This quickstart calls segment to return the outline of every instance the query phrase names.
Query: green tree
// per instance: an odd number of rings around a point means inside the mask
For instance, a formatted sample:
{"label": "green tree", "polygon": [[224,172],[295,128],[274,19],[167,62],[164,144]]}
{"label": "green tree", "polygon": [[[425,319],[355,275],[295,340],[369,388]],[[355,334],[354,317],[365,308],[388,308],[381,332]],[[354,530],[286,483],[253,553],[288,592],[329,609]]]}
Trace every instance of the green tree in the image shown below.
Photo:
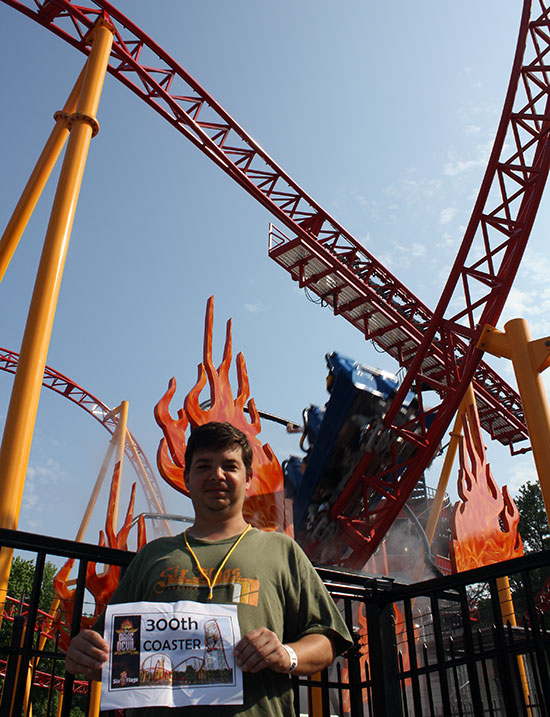
{"label": "green tree", "polygon": [[[34,578],[35,568],[34,561],[30,559],[26,560],[18,556],[13,559],[11,568],[7,594],[10,599],[23,600],[28,604],[31,596]],[[45,612],[49,612],[54,595],[53,579],[58,570],[54,564],[48,561],[45,564],[39,599],[39,609]],[[13,621],[4,617],[0,631],[0,646],[6,646],[10,643]],[[11,607],[11,601],[6,603],[5,609],[9,615]],[[15,614],[20,611],[16,607]]]}
{"label": "green tree", "polygon": [[550,549],[550,531],[541,490],[538,482],[527,481],[519,490],[515,500],[520,515],[519,528],[526,552],[538,552],[543,550]]}
{"label": "green tree", "polygon": [[[26,560],[17,555],[12,563],[7,593],[9,597],[29,603],[31,597],[35,572],[35,562],[30,559]],[[53,579],[58,569],[53,563],[47,561],[45,564],[39,599],[39,609],[45,612],[49,611],[54,594],[53,587]],[[48,694],[46,689],[36,687],[32,689],[31,697],[34,717],[42,717],[46,715]],[[4,617],[0,633],[0,659],[6,659],[7,648],[10,643],[13,624],[12,620]],[[50,659],[40,661],[37,669],[47,671],[52,669],[53,663]],[[53,697],[53,704],[54,714],[58,697],[56,693]],[[6,605],[6,612],[10,612],[10,601]],[[19,613],[18,606],[14,614]]]}
{"label": "green tree", "polygon": [[[16,556],[12,563],[8,587],[8,596],[19,599],[23,596],[27,602],[30,598],[34,579],[35,565],[33,559],[25,560],[18,556]],[[53,586],[53,578],[59,569],[52,563],[46,560],[42,582],[39,609],[48,611],[54,595]]]}
{"label": "green tree", "polygon": [[[550,549],[550,529],[541,490],[538,481],[527,481],[519,490],[515,498],[515,502],[520,515],[518,529],[523,541],[525,552],[532,553]],[[547,594],[550,583],[550,566],[544,566],[530,571],[530,578],[531,586],[536,603],[539,608],[543,605],[546,613],[546,601],[541,598],[541,593]],[[516,616],[521,615],[527,610],[527,606],[524,602],[525,595],[520,575],[510,576],[510,582],[513,592],[516,611]]]}

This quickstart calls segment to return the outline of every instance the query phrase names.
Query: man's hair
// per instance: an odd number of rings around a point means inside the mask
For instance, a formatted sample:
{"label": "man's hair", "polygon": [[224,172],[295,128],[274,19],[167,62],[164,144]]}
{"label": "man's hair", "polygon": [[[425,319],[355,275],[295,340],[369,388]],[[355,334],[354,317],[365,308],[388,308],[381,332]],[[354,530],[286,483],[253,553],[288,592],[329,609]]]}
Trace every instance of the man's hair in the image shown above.
{"label": "man's hair", "polygon": [[201,452],[207,450],[216,450],[234,447],[240,447],[243,461],[247,473],[251,473],[253,454],[252,448],[248,439],[244,433],[228,422],[217,422],[213,421],[196,427],[192,431],[188,440],[185,453],[185,462],[186,470],[190,469],[192,463],[193,455],[197,452]]}

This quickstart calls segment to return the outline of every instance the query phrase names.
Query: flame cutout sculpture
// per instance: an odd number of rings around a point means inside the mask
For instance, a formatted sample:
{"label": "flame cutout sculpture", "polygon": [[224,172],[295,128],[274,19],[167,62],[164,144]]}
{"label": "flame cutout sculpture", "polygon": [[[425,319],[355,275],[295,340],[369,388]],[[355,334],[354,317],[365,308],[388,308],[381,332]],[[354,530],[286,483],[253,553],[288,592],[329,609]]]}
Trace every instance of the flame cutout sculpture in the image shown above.
{"label": "flame cutout sculpture", "polygon": [[[131,494],[124,523],[118,534],[115,533],[114,522],[114,511],[120,478],[120,462],[114,466],[105,526],[105,533],[100,531],[98,545],[124,550],[128,550],[127,541],[133,518],[136,483],[132,485]],[[118,584],[120,571],[119,566],[109,566],[103,573],[97,574],[96,563],[88,563],[86,577],[86,588],[94,596],[95,608],[92,616],[83,616],[81,620],[81,628],[91,627],[100,615],[113,594]],[[59,643],[63,650],[67,649],[70,638],[70,634],[66,626],[71,627],[74,608],[74,602],[76,589],[69,589],[69,577],[75,560],[70,558],[54,577],[54,594],[60,601],[60,607],[53,625],[53,632],[59,629],[60,637]],[[146,530],[143,516],[140,516],[138,522],[138,550],[146,544]]]}
{"label": "flame cutout sculpture", "polygon": [[[155,419],[165,435],[160,442],[157,454],[157,464],[161,475],[172,487],[183,494],[188,495],[184,480],[186,438],[184,433],[189,425],[193,428],[211,421],[227,421],[246,434],[253,449],[253,478],[244,504],[244,516],[247,521],[258,528],[292,533],[290,514],[285,505],[283,476],[281,468],[269,444],[262,445],[256,436],[261,432],[260,418],[253,399],[249,400],[250,390],[244,355],[240,352],[236,358],[236,367],[238,384],[237,395],[234,400],[229,379],[229,373],[232,357],[232,343],[231,318],[227,321],[224,351],[220,367],[216,369],[212,359],[213,299],[212,295],[207,301],[203,355],[203,360],[198,366],[198,379],[184,401],[184,407],[178,411],[176,420],[171,417],[169,406],[176,389],[175,377],[171,379],[166,393],[155,406]],[[200,407],[199,397],[208,380],[210,390],[210,408],[204,409]],[[244,411],[245,404],[249,410],[250,422],[246,417]]]}
{"label": "flame cutout sculpture", "polygon": [[464,435],[460,442],[459,453],[460,465],[458,483],[458,492],[461,500],[455,504],[451,518],[451,558],[454,570],[458,572],[491,564],[523,555],[523,544],[518,531],[519,513],[505,486],[500,491],[493,478],[490,465],[487,461],[478,418],[474,407],[470,406],[467,413],[463,415]]}

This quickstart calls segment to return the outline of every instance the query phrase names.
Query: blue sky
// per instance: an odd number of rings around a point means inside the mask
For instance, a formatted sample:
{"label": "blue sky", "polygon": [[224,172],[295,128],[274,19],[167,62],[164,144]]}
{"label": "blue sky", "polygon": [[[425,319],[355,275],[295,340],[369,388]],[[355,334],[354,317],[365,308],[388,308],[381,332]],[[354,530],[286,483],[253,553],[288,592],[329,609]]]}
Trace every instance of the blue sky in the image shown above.
{"label": "blue sky", "polygon": [[[476,196],[499,119],[515,48],[522,3],[465,0],[460,3],[323,1],[206,0],[202,2],[121,0],[114,4],[180,62],[309,194],[334,216],[430,307],[434,307],[460,242]],[[266,256],[269,213],[147,106],[112,78],[107,77],[98,113],[101,130],[92,143],[72,235],[47,363],[114,407],[124,398],[130,402],[129,425],[153,464],[160,435],[152,411],[172,375],[179,382],[173,413],[194,383],[201,355],[205,302],[215,294],[214,357],[221,359],[226,318],[233,317],[234,352],[243,350],[257,407],[297,421],[306,405],[326,402],[324,353],[334,350],[367,364],[393,370],[398,368],[341,318],[309,302],[285,272]],[[61,108],[83,63],[83,56],[38,25],[0,3],[3,102],[0,107],[2,174],[0,217],[5,225],[51,128],[53,112]],[[73,538],[107,446],[108,434],[81,410],[46,390],[42,394],[19,528]],[[2,306],[0,345],[18,352],[53,193],[53,182],[42,198],[0,289]],[[546,233],[549,203],[544,198],[526,256],[505,311],[505,318],[527,317],[535,337],[545,336],[550,296]],[[510,459],[506,450],[489,445],[496,481],[514,488],[535,475],[530,456]],[[298,451],[297,439],[266,426],[266,436],[281,460]],[[0,374],[0,422],[5,418],[13,377]],[[169,512],[189,513],[187,501],[167,488],[164,492]],[[94,543],[104,515],[101,505],[86,537]],[[514,385],[510,367],[501,361],[494,366]],[[124,470],[125,492],[134,477],[128,464]],[[436,461],[428,479],[434,485],[440,463]]]}

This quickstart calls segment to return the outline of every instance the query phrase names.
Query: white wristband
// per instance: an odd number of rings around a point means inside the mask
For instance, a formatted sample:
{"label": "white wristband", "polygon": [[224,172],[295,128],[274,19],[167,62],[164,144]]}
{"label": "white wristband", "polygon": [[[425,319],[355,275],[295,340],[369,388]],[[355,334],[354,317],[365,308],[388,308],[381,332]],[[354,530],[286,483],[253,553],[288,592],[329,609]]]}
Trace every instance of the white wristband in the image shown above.
{"label": "white wristband", "polygon": [[290,661],[289,667],[286,670],[287,673],[291,673],[297,668],[298,664],[298,659],[296,653],[293,648],[286,644],[282,644],[282,646],[288,654]]}

